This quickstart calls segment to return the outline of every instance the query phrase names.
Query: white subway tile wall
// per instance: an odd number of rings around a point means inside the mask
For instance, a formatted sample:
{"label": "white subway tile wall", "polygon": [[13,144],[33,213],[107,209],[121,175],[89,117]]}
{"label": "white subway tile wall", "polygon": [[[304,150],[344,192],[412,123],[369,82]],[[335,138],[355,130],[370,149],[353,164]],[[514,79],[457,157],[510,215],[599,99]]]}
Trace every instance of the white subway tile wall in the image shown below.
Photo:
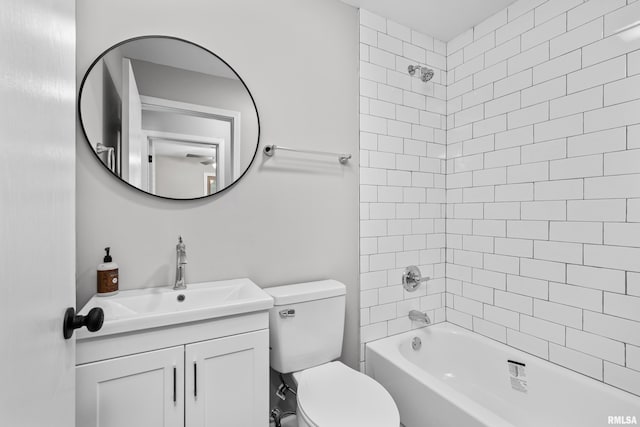
{"label": "white subway tile wall", "polygon": [[[407,318],[409,309],[426,310],[435,323],[445,320],[633,393],[640,394],[640,198],[640,39],[639,34],[640,2],[620,0],[519,0],[446,44],[362,9],[360,13],[361,211],[361,362],[365,343],[420,326]],[[402,270],[411,263],[433,279],[415,293],[405,292],[401,285]],[[406,73],[408,64],[427,65],[435,70],[434,79],[426,84]]]}
{"label": "white subway tile wall", "polygon": [[[360,106],[361,134],[360,195],[361,211],[360,234],[361,276],[361,361],[364,361],[364,343],[423,326],[408,319],[408,312],[413,309],[426,311],[434,323],[445,321],[445,218],[446,190],[445,186],[446,160],[446,44],[362,9],[360,13]],[[409,265],[417,265],[431,280],[413,293],[405,291],[401,285],[403,269]],[[412,77],[407,73],[410,64],[428,66],[434,69],[434,77],[428,84],[421,81],[418,73]],[[483,41],[466,47],[468,54],[478,53],[481,62],[484,50],[493,44],[492,32],[487,46]],[[476,121],[483,115],[481,103],[477,112],[467,110],[459,120]],[[476,314],[481,315],[482,304],[465,297],[471,306],[476,306]],[[483,168],[468,158],[468,168]],[[467,74],[475,72],[468,64]]]}
{"label": "white subway tile wall", "polygon": [[611,385],[640,395],[640,238],[640,114],[640,40],[640,2],[621,0],[521,0],[447,43],[446,280],[446,320]]}

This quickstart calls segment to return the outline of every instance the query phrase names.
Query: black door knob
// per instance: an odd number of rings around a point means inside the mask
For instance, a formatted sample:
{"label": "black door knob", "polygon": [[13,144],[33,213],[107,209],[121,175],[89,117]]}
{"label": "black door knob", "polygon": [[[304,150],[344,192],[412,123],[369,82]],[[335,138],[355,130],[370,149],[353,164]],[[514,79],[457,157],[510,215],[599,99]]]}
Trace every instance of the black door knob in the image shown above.
{"label": "black door knob", "polygon": [[73,335],[73,331],[84,326],[91,332],[94,332],[100,330],[104,321],[104,313],[101,307],[94,307],[88,312],[86,316],[75,314],[75,308],[69,307],[65,312],[63,327],[63,335],[65,339],[69,339]]}

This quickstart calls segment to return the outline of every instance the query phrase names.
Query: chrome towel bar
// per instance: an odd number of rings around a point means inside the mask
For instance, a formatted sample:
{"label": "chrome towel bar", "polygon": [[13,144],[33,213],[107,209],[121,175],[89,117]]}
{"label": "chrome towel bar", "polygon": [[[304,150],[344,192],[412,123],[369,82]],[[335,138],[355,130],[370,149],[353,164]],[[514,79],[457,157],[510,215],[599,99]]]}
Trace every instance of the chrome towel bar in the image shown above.
{"label": "chrome towel bar", "polygon": [[263,149],[264,154],[271,157],[275,154],[276,150],[290,151],[311,154],[323,155],[338,156],[338,161],[342,164],[346,164],[348,160],[352,159],[352,154],[344,153],[337,153],[320,151],[310,150],[306,150],[286,147],[275,145],[265,145]]}

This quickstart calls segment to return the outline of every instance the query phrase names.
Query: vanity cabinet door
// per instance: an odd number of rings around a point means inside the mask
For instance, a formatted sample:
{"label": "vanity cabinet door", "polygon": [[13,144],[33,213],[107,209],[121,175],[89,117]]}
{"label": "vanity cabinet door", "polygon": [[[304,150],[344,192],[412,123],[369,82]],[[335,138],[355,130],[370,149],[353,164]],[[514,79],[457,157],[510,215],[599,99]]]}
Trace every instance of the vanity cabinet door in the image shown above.
{"label": "vanity cabinet door", "polygon": [[76,426],[81,427],[184,427],[184,346],[170,348],[76,366]]}
{"label": "vanity cabinet door", "polygon": [[186,427],[268,427],[268,396],[269,370],[268,347],[269,337],[268,330],[263,330],[187,345],[185,352],[185,383]]}

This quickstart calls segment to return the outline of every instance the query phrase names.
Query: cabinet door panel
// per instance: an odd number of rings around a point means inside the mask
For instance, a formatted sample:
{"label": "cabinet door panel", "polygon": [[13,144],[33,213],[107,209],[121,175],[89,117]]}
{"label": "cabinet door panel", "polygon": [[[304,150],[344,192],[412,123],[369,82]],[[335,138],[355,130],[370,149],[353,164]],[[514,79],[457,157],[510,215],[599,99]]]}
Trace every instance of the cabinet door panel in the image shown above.
{"label": "cabinet door panel", "polygon": [[171,348],[82,365],[76,368],[77,401],[76,418],[76,425],[86,427],[184,427],[184,346]]}
{"label": "cabinet door panel", "polygon": [[268,425],[268,379],[269,373],[268,350],[268,331],[265,330],[188,345],[185,352],[186,377],[186,427],[259,427]]}

